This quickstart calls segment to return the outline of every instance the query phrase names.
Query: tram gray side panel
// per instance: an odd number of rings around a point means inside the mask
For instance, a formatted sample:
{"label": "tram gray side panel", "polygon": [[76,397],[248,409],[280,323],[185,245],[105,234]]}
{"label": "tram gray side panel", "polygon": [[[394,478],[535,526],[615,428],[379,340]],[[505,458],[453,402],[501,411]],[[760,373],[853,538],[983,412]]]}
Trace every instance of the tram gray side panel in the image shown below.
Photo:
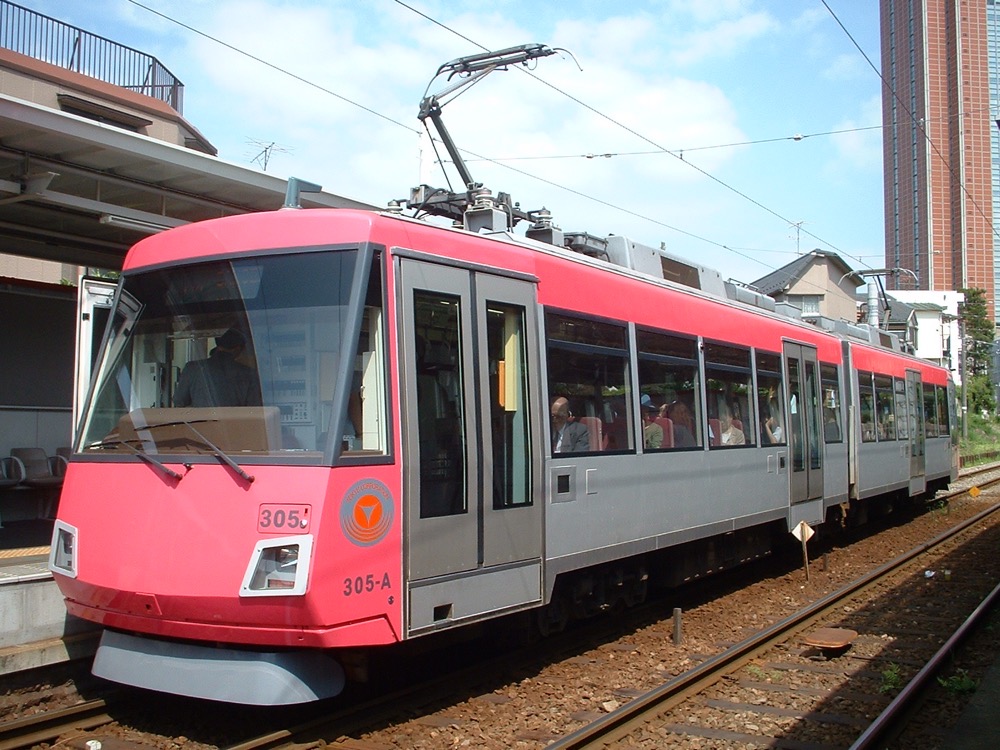
{"label": "tram gray side panel", "polygon": [[[656,546],[666,546],[788,515],[788,472],[776,473],[768,451],[751,447],[712,451],[683,451],[650,455],[575,456],[551,460],[547,467],[550,496],[546,521],[546,555],[548,560],[600,556],[610,550],[622,550],[637,543],[648,549],[649,540],[656,540]],[[561,483],[569,488],[566,493],[557,493],[561,476],[568,477]]]}
{"label": "tram gray side panel", "polygon": [[908,487],[909,483],[909,455],[903,453],[907,443],[901,441],[888,441],[877,443],[863,443],[860,450],[858,484],[858,497],[865,498]]}
{"label": "tram gray side panel", "polygon": [[950,436],[927,438],[925,446],[926,465],[925,469],[928,479],[950,476],[951,468],[951,459],[952,453]]}
{"label": "tram gray side panel", "polygon": [[539,596],[541,565],[537,560],[526,564],[450,576],[447,580],[416,582],[409,584],[409,633],[414,634],[431,629],[437,629],[472,620],[494,613],[540,602]]}

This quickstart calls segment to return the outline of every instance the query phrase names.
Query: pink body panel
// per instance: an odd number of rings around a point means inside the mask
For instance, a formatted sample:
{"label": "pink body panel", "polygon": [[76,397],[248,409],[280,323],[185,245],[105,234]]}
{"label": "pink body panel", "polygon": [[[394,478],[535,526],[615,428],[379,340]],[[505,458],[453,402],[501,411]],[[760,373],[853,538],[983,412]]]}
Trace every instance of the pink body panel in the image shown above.
{"label": "pink body panel", "polygon": [[[244,466],[257,479],[250,485],[220,464],[195,464],[178,483],[147,464],[72,463],[67,473],[59,517],[79,530],[77,578],[55,576],[73,613],[109,626],[168,636],[256,644],[332,647],[391,642],[400,639],[402,586],[400,502],[398,471],[392,466],[329,468],[292,466]],[[241,584],[257,540],[294,534],[262,532],[259,527],[260,506],[277,504],[309,505],[314,544],[308,589],[304,596],[239,597]],[[341,508],[352,486],[363,480],[376,478],[388,491],[392,521],[382,538],[366,547],[352,540],[341,521]],[[180,463],[171,467],[185,473]]]}
{"label": "pink body panel", "polygon": [[928,361],[902,355],[897,352],[860,345],[852,345],[852,361],[855,370],[868,371],[900,378],[905,378],[907,370],[915,370],[921,373],[922,383],[946,386],[948,381],[948,371]]}

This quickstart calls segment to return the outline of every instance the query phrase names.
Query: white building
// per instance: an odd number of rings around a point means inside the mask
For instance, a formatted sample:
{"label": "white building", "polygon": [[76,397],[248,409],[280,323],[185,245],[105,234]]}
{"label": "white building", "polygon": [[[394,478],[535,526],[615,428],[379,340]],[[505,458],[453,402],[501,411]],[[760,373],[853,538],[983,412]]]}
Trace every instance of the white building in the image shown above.
{"label": "white building", "polygon": [[956,384],[961,385],[960,359],[961,353],[961,332],[959,326],[959,305],[964,302],[964,294],[954,291],[916,290],[891,290],[891,296],[915,308],[917,329],[913,343],[916,356],[938,363],[949,368]]}

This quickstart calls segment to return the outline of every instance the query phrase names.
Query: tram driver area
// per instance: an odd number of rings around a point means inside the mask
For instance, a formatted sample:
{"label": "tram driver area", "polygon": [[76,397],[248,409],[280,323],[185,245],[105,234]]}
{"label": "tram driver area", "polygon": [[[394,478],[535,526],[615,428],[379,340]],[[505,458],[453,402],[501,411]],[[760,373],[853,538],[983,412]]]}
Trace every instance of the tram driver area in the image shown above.
{"label": "tram driver area", "polygon": [[[238,465],[241,456],[322,459],[324,455],[385,455],[384,409],[385,405],[378,268],[371,273],[372,304],[364,304],[360,315],[346,316],[351,290],[317,284],[315,280],[353,272],[354,252],[328,254],[306,253],[273,260],[239,260],[201,264],[177,279],[150,272],[127,281],[122,295],[134,303],[122,306],[118,323],[99,363],[98,384],[82,424],[81,452],[86,455],[129,453],[160,467],[169,476],[183,473],[169,457],[208,455]],[[345,316],[355,330],[344,330]]]}

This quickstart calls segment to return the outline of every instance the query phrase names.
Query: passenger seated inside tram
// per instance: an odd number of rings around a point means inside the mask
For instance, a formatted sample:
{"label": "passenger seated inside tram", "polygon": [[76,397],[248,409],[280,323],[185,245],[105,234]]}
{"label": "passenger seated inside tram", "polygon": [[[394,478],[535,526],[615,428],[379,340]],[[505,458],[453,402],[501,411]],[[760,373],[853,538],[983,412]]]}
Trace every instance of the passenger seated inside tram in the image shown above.
{"label": "passenger seated inside tram", "polygon": [[665,415],[673,422],[674,442],[674,448],[696,447],[697,443],[695,438],[694,421],[688,408],[684,402],[677,400],[665,406]]}
{"label": "passenger seated inside tram", "polygon": [[783,430],[777,417],[777,413],[772,411],[763,422],[763,432],[765,440],[772,444],[779,444],[784,442]]}
{"label": "passenger seated inside tram", "polygon": [[572,415],[569,408],[569,401],[564,397],[558,397],[553,402],[550,410],[552,450],[553,454],[561,453],[585,452],[590,450],[590,434],[586,426],[578,422],[571,421]]}
{"label": "passenger seated inside tram", "polygon": [[785,438],[781,424],[781,407],[778,400],[776,387],[771,385],[759,400],[760,412],[762,420],[761,425],[761,436],[762,444],[781,444],[785,442]]}
{"label": "passenger seated inside tram", "polygon": [[719,405],[720,446],[729,446],[744,445],[746,442],[744,433],[733,424],[732,412],[728,404],[724,402]]}
{"label": "passenger seated inside tram", "polygon": [[824,437],[826,442],[837,442],[841,440],[840,427],[837,421],[837,415],[835,410],[831,408],[825,408],[824,431]]}
{"label": "passenger seated inside tram", "polygon": [[664,439],[663,428],[654,421],[658,415],[658,408],[651,403],[646,403],[642,408],[644,447],[648,449],[657,449],[662,447]]}

